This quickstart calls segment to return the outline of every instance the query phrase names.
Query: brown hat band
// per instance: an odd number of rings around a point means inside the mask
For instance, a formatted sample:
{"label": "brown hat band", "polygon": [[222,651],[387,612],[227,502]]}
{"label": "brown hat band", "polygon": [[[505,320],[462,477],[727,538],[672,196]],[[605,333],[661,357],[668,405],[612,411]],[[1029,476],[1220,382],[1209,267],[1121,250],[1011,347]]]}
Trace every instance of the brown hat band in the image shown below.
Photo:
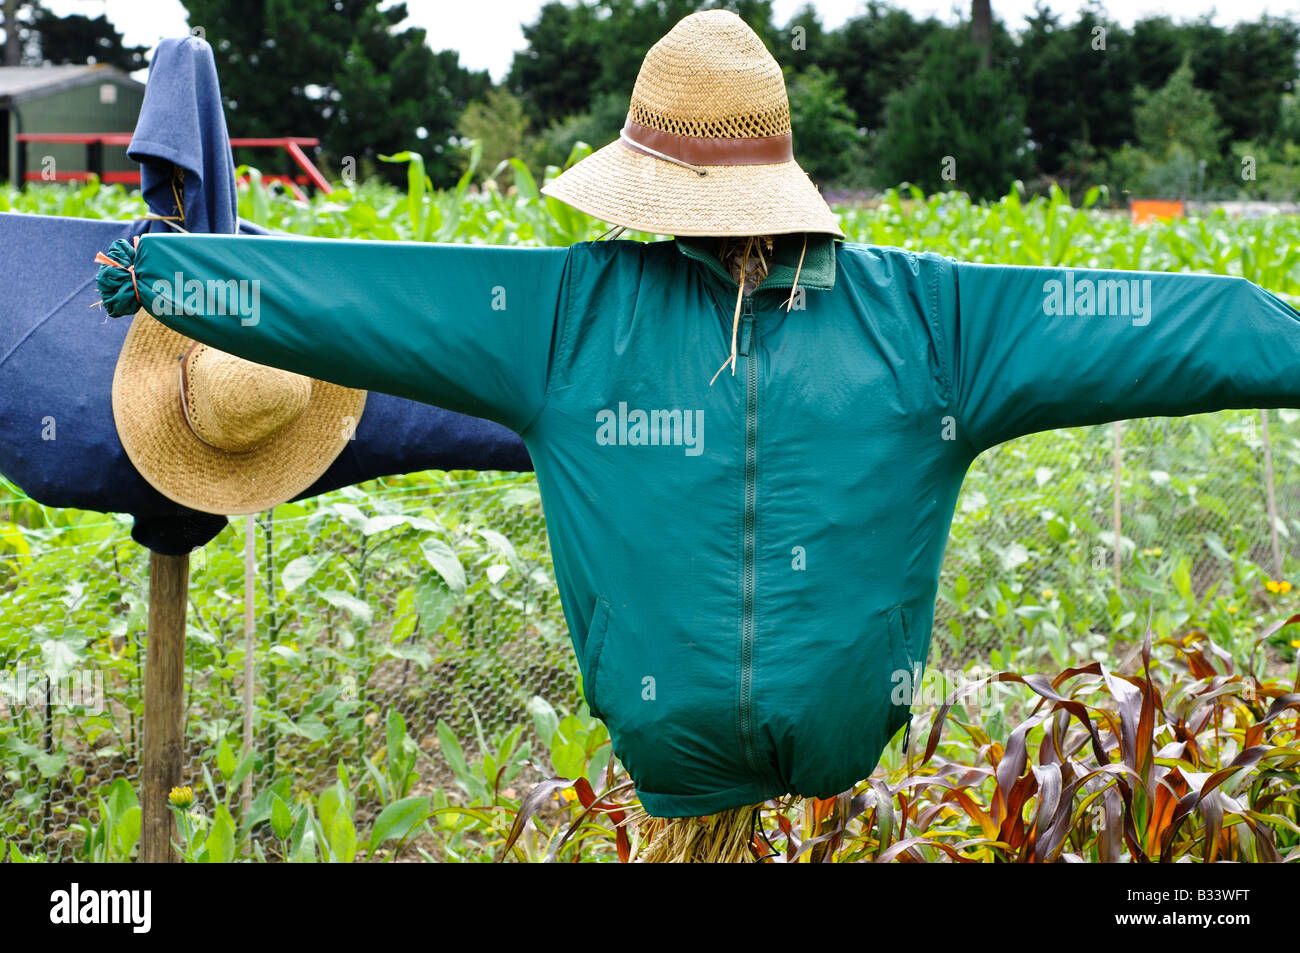
{"label": "brown hat band", "polygon": [[628,118],[620,136],[623,143],[637,151],[688,166],[733,166],[778,164],[793,161],[792,137],[790,133],[752,138],[710,138],[686,136],[665,132],[636,122]]}

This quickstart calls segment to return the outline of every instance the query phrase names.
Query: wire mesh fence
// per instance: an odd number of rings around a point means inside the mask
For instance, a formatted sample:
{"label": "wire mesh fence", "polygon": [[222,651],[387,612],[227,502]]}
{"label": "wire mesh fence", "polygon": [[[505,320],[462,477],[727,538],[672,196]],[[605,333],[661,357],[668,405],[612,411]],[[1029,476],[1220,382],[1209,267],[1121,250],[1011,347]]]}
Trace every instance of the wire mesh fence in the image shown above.
{"label": "wire mesh fence", "polygon": [[[417,791],[458,798],[455,740],[490,742],[513,730],[530,731],[535,696],[563,715],[582,705],[578,672],[555,587],[539,494],[532,475],[425,473],[378,482],[279,508],[254,520],[254,709],[243,700],[246,523],[242,518],[190,560],[184,777],[198,785],[241,744],[243,721],[252,716],[257,789],[277,778],[283,794],[328,786],[340,764],[365,764],[389,739],[394,712],[413,743]],[[1171,630],[1187,621],[1192,603],[1240,599],[1258,577],[1281,580],[1300,526],[1300,413],[1235,411],[1190,418],[1138,420],[1112,425],[1020,437],[979,457],[968,475],[951,531],[931,643],[930,666],[951,669],[991,660],[1023,670],[1064,667],[1090,657],[1107,658],[1151,624]],[[32,529],[10,500],[0,560],[0,838],[51,859],[129,859],[140,761],[149,554],[130,540],[127,520],[87,513]],[[512,782],[524,786],[542,775],[529,768]],[[1253,610],[1233,604],[1226,618]]]}

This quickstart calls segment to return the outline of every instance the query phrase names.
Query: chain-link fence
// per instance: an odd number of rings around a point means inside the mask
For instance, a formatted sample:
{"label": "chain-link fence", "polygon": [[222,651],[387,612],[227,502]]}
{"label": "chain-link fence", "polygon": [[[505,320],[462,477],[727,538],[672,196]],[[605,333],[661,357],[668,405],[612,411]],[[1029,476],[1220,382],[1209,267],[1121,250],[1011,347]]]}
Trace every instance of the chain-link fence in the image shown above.
{"label": "chain-link fence", "polygon": [[[455,791],[457,777],[444,752],[447,738],[487,745],[516,726],[531,732],[529,701],[539,695],[563,715],[581,705],[577,671],[555,587],[539,496],[532,475],[426,473],[383,481],[278,509],[255,519],[255,740],[257,788],[282,778],[284,793],[329,785],[338,764],[357,765],[384,746],[391,712],[398,712],[418,749],[419,792]],[[1028,436],[989,451],[970,470],[953,525],[931,645],[930,668],[993,661],[1027,670],[1062,667],[1140,636],[1148,622],[1173,630],[1213,602],[1233,621],[1270,608],[1251,603],[1261,575],[1279,579],[1300,522],[1300,426],[1295,412],[1236,411],[1193,418],[1135,420],[1116,427],[1095,427]],[[24,528],[10,500],[10,519],[0,530],[0,838],[53,859],[114,859],[114,844],[129,850],[129,836],[103,829],[102,819],[139,784],[148,554],[129,540],[127,520],[77,513],[38,529]],[[185,778],[199,785],[228,745],[239,751],[243,722],[245,519],[236,517],[227,531],[191,558],[186,663]],[[1277,517],[1270,527],[1270,485]]]}
{"label": "chain-link fence", "polygon": [[955,665],[992,659],[995,663],[1064,668],[1081,660],[1115,657],[1114,646],[1138,640],[1150,622],[1160,635],[1192,620],[1202,625],[1213,616],[1221,625],[1212,635],[1238,649],[1252,637],[1249,621],[1280,608],[1268,595],[1269,581],[1281,581],[1291,560],[1293,534],[1300,533],[1300,414],[1290,410],[1263,412],[1242,410],[1183,418],[1153,418],[1032,435],[1003,444],[978,458],[966,477],[949,541],[937,606],[930,664]]}

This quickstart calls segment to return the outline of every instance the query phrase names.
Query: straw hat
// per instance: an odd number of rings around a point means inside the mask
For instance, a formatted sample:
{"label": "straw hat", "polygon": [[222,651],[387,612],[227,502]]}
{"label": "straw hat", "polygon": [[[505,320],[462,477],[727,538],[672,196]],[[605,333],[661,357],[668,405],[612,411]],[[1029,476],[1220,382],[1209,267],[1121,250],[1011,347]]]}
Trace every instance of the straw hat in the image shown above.
{"label": "straw hat", "polygon": [[782,70],[753,30],[734,12],[710,9],[687,16],[647,52],[635,84],[627,120],[619,139],[574,165],[543,188],[542,192],[604,221],[642,231],[679,236],[735,236],[817,232],[844,238],[836,217],[809,178],[793,158],[790,113]]}
{"label": "straw hat", "polygon": [[366,393],[253,363],[203,345],[167,328],[142,309],[134,317],[118,359],[112,387],[113,411],[118,434],[130,460],[145,479],[163,495],[194,510],[225,515],[256,513],[298,496],[319,478],[347,444],[364,410]]}

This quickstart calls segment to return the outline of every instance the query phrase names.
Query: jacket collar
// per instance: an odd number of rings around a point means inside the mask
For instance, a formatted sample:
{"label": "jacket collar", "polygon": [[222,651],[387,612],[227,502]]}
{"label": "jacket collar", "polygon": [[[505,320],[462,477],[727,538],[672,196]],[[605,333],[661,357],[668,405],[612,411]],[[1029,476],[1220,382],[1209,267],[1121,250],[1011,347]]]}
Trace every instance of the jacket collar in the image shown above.
{"label": "jacket collar", "polygon": [[[799,286],[809,289],[827,291],[834,289],[836,274],[836,238],[825,234],[808,233],[806,252],[803,248],[804,233],[775,236],[773,259],[768,275],[755,291],[759,292],[772,288],[788,288],[792,286],[802,250],[804,254],[803,266],[799,271]],[[721,239],[714,237],[676,237],[674,241],[679,251],[687,257],[700,262],[708,273],[728,286],[734,295],[735,281],[721,264],[718,255]]]}

